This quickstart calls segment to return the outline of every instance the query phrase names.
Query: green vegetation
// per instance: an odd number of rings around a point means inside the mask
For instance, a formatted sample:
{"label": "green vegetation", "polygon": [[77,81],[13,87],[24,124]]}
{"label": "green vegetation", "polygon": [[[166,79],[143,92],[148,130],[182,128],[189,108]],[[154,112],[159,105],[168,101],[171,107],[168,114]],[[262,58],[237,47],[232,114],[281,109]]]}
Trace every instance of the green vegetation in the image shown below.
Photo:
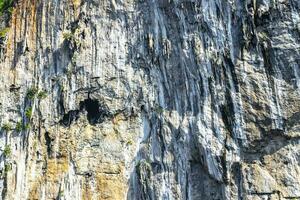
{"label": "green vegetation", "polygon": [[[63,35],[64,40],[70,43],[71,45],[72,43],[71,47],[77,49],[81,44],[80,40],[76,37],[76,34],[75,34],[77,30],[74,30],[74,32],[64,32]],[[75,57],[74,59],[76,59]]]}
{"label": "green vegetation", "polygon": [[17,132],[21,132],[23,128],[23,126],[22,121],[20,121],[16,123],[15,129]]}
{"label": "green vegetation", "polygon": [[32,115],[32,107],[31,107],[27,108],[27,109],[25,113],[25,116],[29,119],[31,119]]}
{"label": "green vegetation", "polygon": [[64,192],[63,191],[59,191],[59,192],[58,196],[61,197],[65,196],[64,195]]}
{"label": "green vegetation", "polygon": [[4,167],[4,170],[5,174],[11,170],[12,170],[12,168],[11,164],[7,163],[6,163]]}
{"label": "green vegetation", "polygon": [[31,126],[30,126],[29,122],[28,124],[26,124],[24,128],[25,130],[29,130]]}
{"label": "green vegetation", "polygon": [[14,2],[14,0],[0,0],[0,14],[1,16],[4,12],[8,12],[11,13],[12,11],[13,6]]}
{"label": "green vegetation", "polygon": [[11,154],[11,149],[9,145],[6,145],[3,151],[3,153],[5,157],[9,157]]}
{"label": "green vegetation", "polygon": [[12,126],[8,123],[4,123],[2,127],[2,129],[6,131],[7,132],[11,130],[12,130]]}
{"label": "green vegetation", "polygon": [[34,99],[38,91],[38,89],[34,87],[30,87],[32,88],[28,89],[26,97],[29,99]]}
{"label": "green vegetation", "polygon": [[9,30],[9,28],[4,28],[0,30],[0,38],[5,38],[7,34],[7,33]]}
{"label": "green vegetation", "polygon": [[127,141],[126,145],[128,146],[133,145],[133,141],[131,139]]}
{"label": "green vegetation", "polygon": [[38,99],[45,99],[47,97],[47,93],[44,89],[43,91],[40,91],[37,96]]}
{"label": "green vegetation", "polygon": [[32,87],[28,89],[26,97],[29,99],[33,100],[36,96],[39,99],[43,99],[47,97],[47,92],[44,90],[39,91],[36,87]]}
{"label": "green vegetation", "polygon": [[75,39],[75,38],[74,34],[68,32],[64,32],[66,33],[63,33],[63,38],[66,40],[71,41]]}

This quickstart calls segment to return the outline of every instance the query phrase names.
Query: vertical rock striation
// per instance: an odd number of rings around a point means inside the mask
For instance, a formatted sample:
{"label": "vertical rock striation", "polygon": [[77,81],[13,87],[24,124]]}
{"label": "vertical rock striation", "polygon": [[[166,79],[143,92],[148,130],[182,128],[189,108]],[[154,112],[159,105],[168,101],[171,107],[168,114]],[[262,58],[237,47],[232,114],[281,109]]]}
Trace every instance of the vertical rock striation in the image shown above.
{"label": "vertical rock striation", "polygon": [[17,0],[11,13],[5,11],[1,14],[0,55],[0,122],[2,126],[0,136],[0,186],[2,199],[39,199],[43,200],[54,199],[72,200],[87,199],[171,200],[180,199],[198,200],[253,199],[300,199],[300,2],[296,0],[128,0],[121,1],[110,0]]}

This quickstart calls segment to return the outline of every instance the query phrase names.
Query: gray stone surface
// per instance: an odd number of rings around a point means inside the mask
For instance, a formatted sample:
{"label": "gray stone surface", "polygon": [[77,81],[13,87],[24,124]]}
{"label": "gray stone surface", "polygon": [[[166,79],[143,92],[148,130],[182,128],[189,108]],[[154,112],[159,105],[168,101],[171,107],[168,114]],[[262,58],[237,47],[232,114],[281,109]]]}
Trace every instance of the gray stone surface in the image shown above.
{"label": "gray stone surface", "polygon": [[[300,199],[300,2],[296,0],[139,0],[109,1],[91,0],[23,0],[16,3],[9,25],[7,36],[1,39],[0,83],[1,163],[1,175],[0,186],[3,199],[63,199],[67,200],[86,199],[172,200],[179,199],[199,200],[248,199]],[[1,28],[7,23],[1,22]],[[7,125],[13,127],[9,131]]]}

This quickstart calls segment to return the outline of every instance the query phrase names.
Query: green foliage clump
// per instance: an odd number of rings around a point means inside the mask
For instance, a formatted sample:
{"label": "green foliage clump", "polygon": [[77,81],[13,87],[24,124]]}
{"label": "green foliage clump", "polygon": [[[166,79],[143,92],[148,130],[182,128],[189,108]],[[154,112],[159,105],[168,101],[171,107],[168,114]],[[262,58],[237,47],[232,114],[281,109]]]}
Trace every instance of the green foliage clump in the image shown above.
{"label": "green foliage clump", "polygon": [[31,107],[27,108],[27,109],[25,113],[25,116],[29,119],[31,119],[32,115],[32,107]]}
{"label": "green foliage clump", "polygon": [[22,121],[20,121],[16,123],[15,129],[17,132],[21,132],[23,128],[23,126]]}
{"label": "green foliage clump", "polygon": [[0,14],[1,16],[4,12],[8,12],[11,13],[12,11],[13,6],[14,2],[14,0],[0,0]]}
{"label": "green foliage clump", "polygon": [[66,40],[70,41],[75,39],[75,38],[74,34],[68,32],[64,32],[66,33],[63,33],[63,38]]}
{"label": "green foliage clump", "polygon": [[[78,49],[81,45],[81,43],[77,36],[77,31],[79,29],[74,30],[74,32],[64,32],[63,35],[64,40],[68,42],[70,46],[69,47],[69,48],[77,50],[75,49]],[[72,57],[72,61],[74,61],[76,61],[76,57],[75,56],[74,60],[73,59]]]}
{"label": "green foliage clump", "polygon": [[0,38],[5,38],[7,34],[7,33],[9,30],[10,29],[6,27],[6,28],[1,29],[0,32]]}
{"label": "green foliage clump", "polygon": [[10,124],[8,123],[4,123],[2,127],[2,129],[6,131],[7,132],[11,130],[12,128]]}
{"label": "green foliage clump", "polygon": [[64,192],[63,191],[59,191],[59,192],[58,196],[61,197],[65,196],[64,195]]}
{"label": "green foliage clump", "polygon": [[24,128],[25,130],[29,130],[31,126],[29,125],[31,124],[27,123]]}
{"label": "green foliage clump", "polygon": [[7,163],[6,163],[4,167],[4,170],[5,174],[11,170],[12,170],[12,168],[11,164]]}
{"label": "green foliage clump", "polygon": [[40,91],[37,96],[38,99],[45,99],[47,97],[47,93],[44,89],[43,91]]}
{"label": "green foliage clump", "polygon": [[29,99],[34,99],[38,91],[38,89],[34,87],[30,87],[32,88],[28,89],[26,97]]}
{"label": "green foliage clump", "polygon": [[3,153],[5,157],[9,157],[11,154],[11,149],[9,145],[6,145],[3,151]]}

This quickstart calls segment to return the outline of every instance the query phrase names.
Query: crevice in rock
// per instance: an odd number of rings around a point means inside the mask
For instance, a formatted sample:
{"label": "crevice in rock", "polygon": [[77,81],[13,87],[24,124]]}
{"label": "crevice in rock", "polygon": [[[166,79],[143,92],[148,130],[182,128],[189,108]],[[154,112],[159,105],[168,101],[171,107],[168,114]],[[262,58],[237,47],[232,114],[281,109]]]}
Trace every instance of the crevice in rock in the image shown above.
{"label": "crevice in rock", "polygon": [[286,196],[282,198],[286,199],[295,200],[300,199],[300,196]]}
{"label": "crevice in rock", "polygon": [[233,175],[234,182],[237,187],[238,197],[239,200],[242,199],[243,199],[244,188],[243,187],[243,182],[242,167],[240,162],[233,162],[231,167],[231,171]]}
{"label": "crevice in rock", "polygon": [[277,190],[273,190],[275,191],[266,192],[268,191],[264,192],[250,192],[250,196],[251,195],[265,196],[264,195],[269,196],[269,199],[271,195],[277,194],[279,198],[281,195],[280,196],[281,192]]}
{"label": "crevice in rock", "polygon": [[53,140],[49,135],[49,132],[45,132],[45,137],[47,149],[47,153],[49,157],[51,156],[52,148],[52,144],[51,144]]}
{"label": "crevice in rock", "polygon": [[[232,101],[228,101],[226,105],[221,105],[220,108],[222,118],[226,128],[228,131],[231,137],[235,138],[234,136],[234,132],[233,128],[234,124],[233,114],[234,116],[233,105]],[[232,98],[228,95],[227,96],[227,98],[228,100]],[[228,94],[229,93],[225,93],[227,94]]]}
{"label": "crevice in rock", "polygon": [[79,110],[70,110],[68,113],[64,114],[62,119],[60,120],[60,124],[64,125],[65,126],[70,126],[72,122],[77,120],[79,117]]}

